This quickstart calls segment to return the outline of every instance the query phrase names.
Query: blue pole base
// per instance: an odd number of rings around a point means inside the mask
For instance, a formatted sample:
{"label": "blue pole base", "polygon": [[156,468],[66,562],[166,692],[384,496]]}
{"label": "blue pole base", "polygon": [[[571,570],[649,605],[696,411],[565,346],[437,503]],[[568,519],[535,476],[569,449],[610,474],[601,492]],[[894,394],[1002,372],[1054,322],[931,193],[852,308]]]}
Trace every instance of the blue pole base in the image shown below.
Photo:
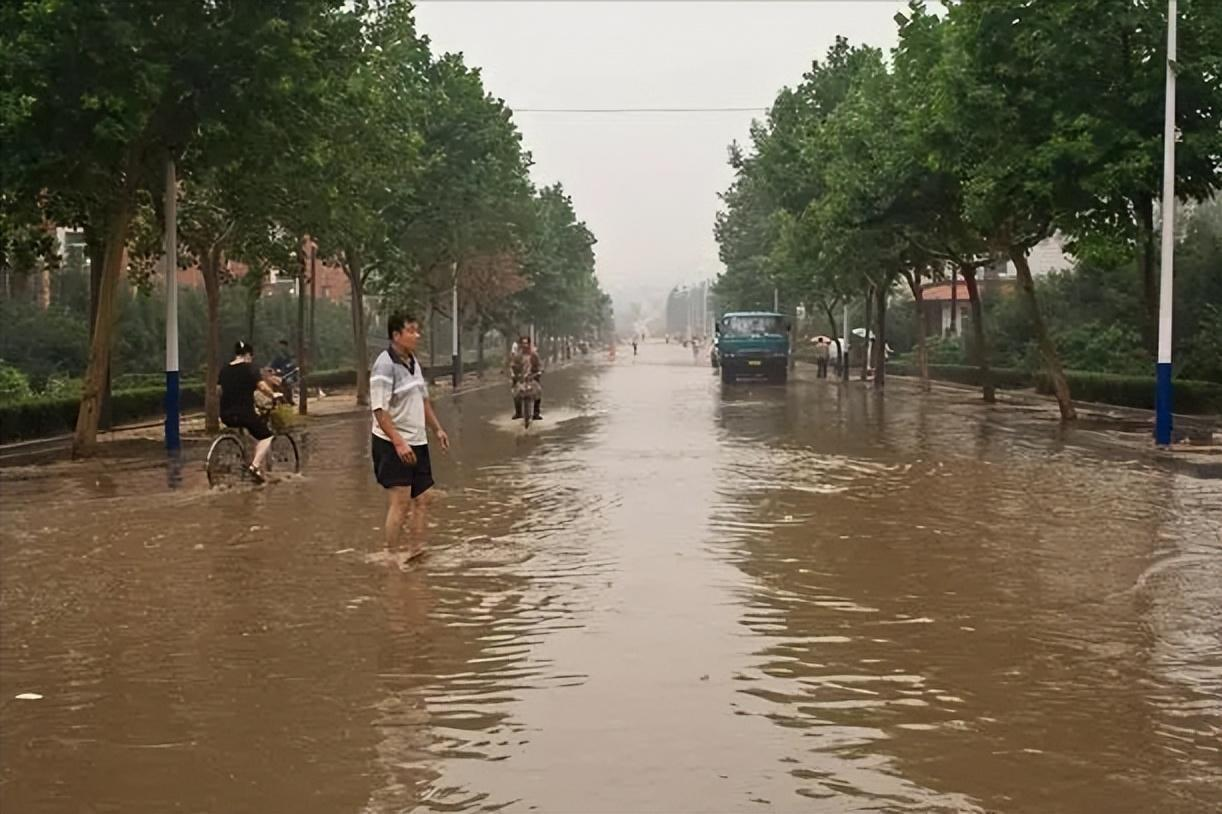
{"label": "blue pole base", "polygon": [[165,445],[167,450],[179,450],[181,446],[180,437],[180,376],[179,371],[166,371],[165,420]]}
{"label": "blue pole base", "polygon": [[1172,419],[1173,403],[1172,366],[1170,362],[1159,362],[1156,366],[1155,433],[1155,443],[1161,446],[1169,446],[1172,442],[1172,435],[1173,423]]}

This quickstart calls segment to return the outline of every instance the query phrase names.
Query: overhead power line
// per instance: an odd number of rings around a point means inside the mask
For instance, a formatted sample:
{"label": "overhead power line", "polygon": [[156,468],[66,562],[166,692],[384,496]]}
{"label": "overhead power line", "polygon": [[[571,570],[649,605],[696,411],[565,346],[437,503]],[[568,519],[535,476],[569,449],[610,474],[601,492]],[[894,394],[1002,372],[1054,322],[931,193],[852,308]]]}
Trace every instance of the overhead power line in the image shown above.
{"label": "overhead power line", "polygon": [[674,114],[701,113],[766,112],[768,108],[762,107],[629,107],[615,108],[607,107],[605,108],[513,108],[514,113],[540,113],[545,114],[568,113],[615,114],[661,113]]}

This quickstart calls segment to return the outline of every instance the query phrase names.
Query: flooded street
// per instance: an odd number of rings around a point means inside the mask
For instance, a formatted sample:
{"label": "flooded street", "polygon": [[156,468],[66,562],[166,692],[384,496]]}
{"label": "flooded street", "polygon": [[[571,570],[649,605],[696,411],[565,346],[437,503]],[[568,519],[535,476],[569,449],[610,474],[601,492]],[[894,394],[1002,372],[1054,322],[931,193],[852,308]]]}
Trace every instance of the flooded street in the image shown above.
{"label": "flooded street", "polygon": [[428,556],[403,573],[369,562],[380,546],[385,500],[370,471],[368,417],[355,415],[313,425],[303,477],[255,490],[208,492],[197,459],[170,491],[163,466],[119,459],[101,476],[57,464],[58,482],[28,470],[5,470],[0,556],[0,810],[7,812],[162,812],[637,811],[1206,812],[1222,802],[1222,487],[1121,456],[1018,410],[988,412],[971,397],[922,396],[897,381],[883,401],[855,382],[847,389],[802,375],[786,388],[749,383],[726,387],[685,349],[653,342],[614,363],[578,364],[545,377],[544,421],[524,434],[502,385],[437,401],[455,448],[433,458],[440,489]]}

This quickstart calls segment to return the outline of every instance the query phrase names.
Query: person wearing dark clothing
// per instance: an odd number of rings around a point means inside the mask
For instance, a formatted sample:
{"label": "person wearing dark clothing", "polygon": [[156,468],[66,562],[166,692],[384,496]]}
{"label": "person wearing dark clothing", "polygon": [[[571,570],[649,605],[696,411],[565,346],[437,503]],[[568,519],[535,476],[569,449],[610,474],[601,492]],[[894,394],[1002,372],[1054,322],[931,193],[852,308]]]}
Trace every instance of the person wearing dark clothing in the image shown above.
{"label": "person wearing dark clothing", "polygon": [[274,373],[281,378],[281,389],[285,402],[291,405],[294,403],[292,393],[297,374],[297,368],[287,340],[281,339],[278,344],[278,350],[270,365]]}
{"label": "person wearing dark clothing", "polygon": [[256,412],[254,396],[256,391],[261,391],[271,397],[272,390],[253,363],[253,347],[240,339],[234,346],[234,359],[219,372],[218,383],[221,389],[220,400],[220,418],[225,425],[231,428],[246,430],[256,441],[255,449],[250,471],[256,481],[262,481],[262,467],[271,446],[272,433],[266,420]]}

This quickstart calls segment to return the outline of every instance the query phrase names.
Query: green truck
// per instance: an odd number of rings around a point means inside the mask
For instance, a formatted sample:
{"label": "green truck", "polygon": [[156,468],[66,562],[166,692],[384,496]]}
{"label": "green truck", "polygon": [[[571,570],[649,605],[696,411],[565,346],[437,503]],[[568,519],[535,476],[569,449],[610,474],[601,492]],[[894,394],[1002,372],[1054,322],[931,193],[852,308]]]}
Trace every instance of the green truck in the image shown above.
{"label": "green truck", "polygon": [[717,358],[723,383],[732,383],[741,377],[760,376],[777,383],[785,383],[788,375],[790,350],[790,326],[785,316],[774,312],[730,312],[723,315],[716,325],[717,337]]}

